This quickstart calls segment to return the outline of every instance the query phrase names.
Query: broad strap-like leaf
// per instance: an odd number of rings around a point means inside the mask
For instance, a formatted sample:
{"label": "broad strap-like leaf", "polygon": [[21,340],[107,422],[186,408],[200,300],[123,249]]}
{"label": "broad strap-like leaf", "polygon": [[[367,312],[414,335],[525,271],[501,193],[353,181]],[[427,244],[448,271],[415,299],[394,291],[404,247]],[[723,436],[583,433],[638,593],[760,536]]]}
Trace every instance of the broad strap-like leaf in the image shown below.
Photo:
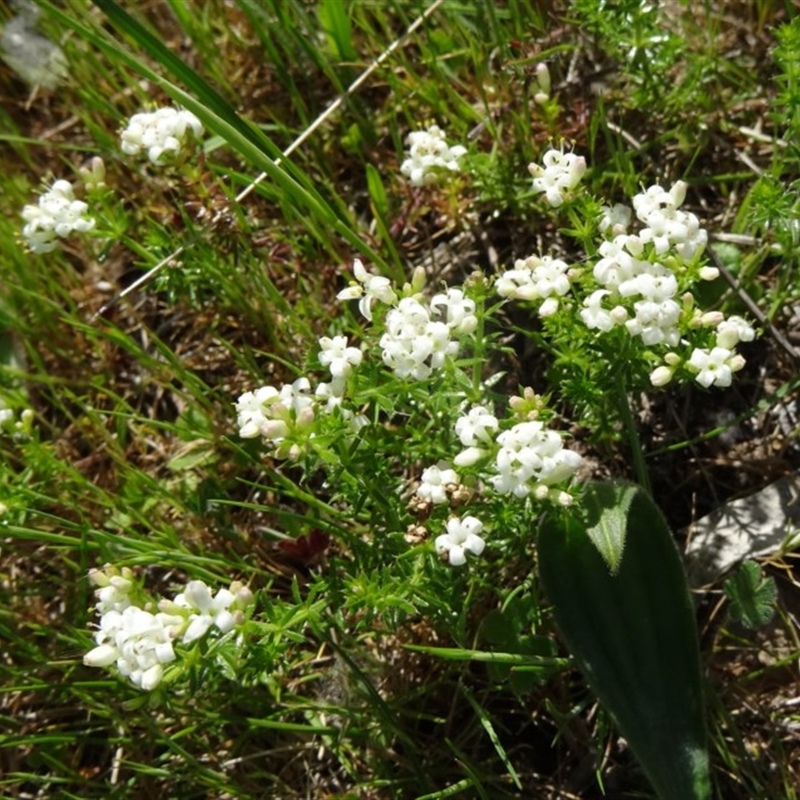
{"label": "broad strap-like leaf", "polygon": [[[553,605],[557,625],[589,684],[617,724],[662,800],[708,800],[710,791],[699,652],[693,606],[677,548],[662,515],[643,489],[615,484],[605,489],[601,483],[591,490],[596,503],[621,501],[628,507],[601,509],[614,519],[618,512],[624,520],[625,548],[613,574],[590,535],[586,516],[577,508],[549,516],[542,525],[538,543],[540,575],[548,597]],[[596,519],[597,506],[590,511],[589,519]]]}

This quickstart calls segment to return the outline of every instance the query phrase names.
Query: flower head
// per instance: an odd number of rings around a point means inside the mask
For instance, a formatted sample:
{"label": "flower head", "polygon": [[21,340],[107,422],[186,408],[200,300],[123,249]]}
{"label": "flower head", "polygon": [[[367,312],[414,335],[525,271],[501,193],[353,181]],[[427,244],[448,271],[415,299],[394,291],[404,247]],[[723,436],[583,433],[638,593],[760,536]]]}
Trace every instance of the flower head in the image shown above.
{"label": "flower head", "polygon": [[401,378],[411,377],[417,380],[423,380],[430,376],[433,371],[443,368],[447,356],[454,356],[458,351],[458,342],[450,340],[450,329],[446,323],[431,320],[430,310],[413,297],[406,297],[401,300],[396,308],[391,309],[386,318],[386,330],[380,340],[383,361]]}
{"label": "flower head", "polygon": [[554,207],[561,206],[565,199],[564,195],[576,187],[580,181],[586,169],[586,162],[584,158],[573,153],[565,153],[561,150],[551,149],[544,154],[543,161],[544,167],[537,164],[530,164],[528,168],[533,178],[533,187],[536,192],[545,193],[548,203]]}
{"label": "flower head", "polygon": [[466,563],[466,553],[469,552],[477,556],[481,554],[485,547],[485,542],[479,535],[484,524],[473,516],[467,516],[462,519],[458,517],[451,517],[446,524],[446,533],[437,537],[435,541],[435,547],[440,556],[447,559],[452,566],[460,566]]}
{"label": "flower head", "polygon": [[68,180],[58,180],[40,197],[37,205],[27,205],[23,208],[22,216],[26,223],[22,231],[22,235],[31,250],[36,253],[46,253],[56,249],[56,238],[64,238],[75,232],[87,232],[95,226],[95,220],[87,215],[88,207],[86,203],[75,198],[73,186]]}
{"label": "flower head", "polygon": [[448,146],[443,132],[437,125],[432,125],[427,130],[411,132],[408,136],[406,142],[409,148],[408,156],[403,162],[400,169],[402,174],[408,177],[410,183],[414,186],[421,186],[436,183],[442,173],[455,172],[460,169],[458,159],[468,151],[461,145]]}
{"label": "flower head", "polygon": [[144,152],[152,163],[162,165],[167,159],[177,157],[187,140],[192,137],[199,139],[203,133],[203,127],[199,119],[192,113],[184,109],[166,107],[150,112],[137,113],[130,119],[127,126],[121,133],[121,149],[128,155],[138,155]]}
{"label": "flower head", "polygon": [[357,283],[337,293],[337,299],[342,300],[359,299],[359,311],[367,320],[372,321],[372,305],[375,299],[388,305],[394,305],[397,301],[397,297],[388,278],[368,273],[359,259],[355,259],[353,266],[354,277]]}
{"label": "flower head", "polygon": [[318,358],[320,363],[324,366],[328,366],[334,381],[344,381],[353,369],[361,363],[363,356],[362,351],[355,347],[348,346],[347,336],[335,336],[334,338],[322,337],[319,341],[321,351]]}
{"label": "flower head", "polygon": [[705,388],[715,385],[721,387],[729,387],[732,382],[732,373],[742,368],[745,362],[743,358],[729,349],[717,346],[709,350],[701,348],[697,348],[693,351],[687,364],[688,368],[696,373],[695,380]]}
{"label": "flower head", "polygon": [[460,482],[459,477],[455,471],[442,464],[429,467],[423,471],[420,484],[416,491],[416,495],[423,500],[436,504],[441,504],[449,502],[447,491],[448,486],[456,487]]}

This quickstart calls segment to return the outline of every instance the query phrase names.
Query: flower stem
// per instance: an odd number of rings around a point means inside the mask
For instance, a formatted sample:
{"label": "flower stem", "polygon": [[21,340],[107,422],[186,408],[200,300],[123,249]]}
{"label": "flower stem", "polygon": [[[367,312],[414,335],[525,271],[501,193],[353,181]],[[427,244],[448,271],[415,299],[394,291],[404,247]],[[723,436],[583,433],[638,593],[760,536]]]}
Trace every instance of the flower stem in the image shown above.
{"label": "flower stem", "polygon": [[618,403],[619,412],[623,422],[626,434],[631,451],[635,475],[638,483],[652,496],[650,481],[640,437],[634,418],[627,389],[624,375],[620,375],[617,385]]}
{"label": "flower stem", "polygon": [[480,399],[481,391],[481,385],[485,347],[485,300],[482,295],[476,302],[476,314],[478,321],[478,325],[476,330],[474,339],[475,343],[473,355],[472,376],[472,387],[476,400]]}

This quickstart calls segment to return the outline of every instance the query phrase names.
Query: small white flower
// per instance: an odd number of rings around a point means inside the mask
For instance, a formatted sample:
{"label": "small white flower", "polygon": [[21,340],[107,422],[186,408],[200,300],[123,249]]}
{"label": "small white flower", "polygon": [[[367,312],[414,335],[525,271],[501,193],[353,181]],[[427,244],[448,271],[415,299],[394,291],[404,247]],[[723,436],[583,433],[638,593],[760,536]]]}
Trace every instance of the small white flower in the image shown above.
{"label": "small white flower", "polygon": [[416,496],[435,504],[449,503],[447,492],[447,486],[456,486],[461,482],[455,471],[443,464],[427,467],[422,474],[420,484],[416,491]]}
{"label": "small white flower", "polygon": [[611,207],[605,205],[601,207],[602,215],[598,224],[598,228],[601,233],[609,232],[612,238],[622,235],[626,235],[632,219],[632,209],[628,206],[619,203]]}
{"label": "small white flower", "polygon": [[716,344],[720,347],[731,350],[741,341],[748,342],[753,340],[755,336],[755,332],[751,325],[744,319],[738,316],[732,316],[727,319],[720,321],[716,329]]}
{"label": "small white flower", "polygon": [[499,422],[495,415],[486,407],[482,405],[474,405],[467,414],[458,418],[455,423],[455,432],[464,446],[469,447],[491,444],[493,440],[493,434],[499,429]]}
{"label": "small white flower", "polygon": [[478,519],[472,516],[466,516],[463,520],[457,517],[451,517],[446,524],[447,533],[438,536],[435,541],[436,550],[442,558],[447,557],[451,565],[460,566],[466,563],[466,553],[469,552],[477,556],[481,554],[485,547],[485,542],[479,535],[484,525]]}
{"label": "small white flower", "polygon": [[725,347],[715,347],[710,350],[695,348],[686,366],[696,372],[695,380],[705,388],[715,385],[721,387],[729,387],[732,382],[732,373],[744,367],[744,359]]}
{"label": "small white flower", "polygon": [[397,297],[388,278],[368,273],[359,259],[355,259],[353,267],[354,277],[359,284],[351,285],[337,294],[337,299],[342,300],[359,299],[359,311],[367,320],[372,321],[372,305],[375,299],[388,305],[394,305],[397,301]]}
{"label": "small white flower", "polygon": [[194,114],[184,109],[167,107],[135,114],[121,134],[121,148],[126,154],[137,155],[144,152],[152,163],[160,165],[164,163],[164,158],[175,158],[190,137],[198,139],[203,135],[203,126]]}
{"label": "small white flower", "polygon": [[187,644],[205,635],[212,625],[216,626],[222,633],[226,633],[233,629],[235,622],[235,618],[229,609],[237,598],[229,589],[219,589],[215,596],[204,582],[196,580],[188,583],[184,591],[176,596],[174,600],[174,605],[180,608],[186,608],[192,611],[189,617],[189,624],[182,636],[182,641]]}
{"label": "small white flower", "polygon": [[535,191],[545,193],[548,203],[554,207],[562,206],[564,199],[564,194],[575,188],[580,181],[586,169],[586,162],[584,158],[571,153],[565,153],[561,150],[551,149],[544,154],[543,161],[544,167],[537,164],[530,164],[528,168],[530,173],[533,177],[533,187]]}
{"label": "small white flower", "polygon": [[430,307],[434,315],[444,313],[448,327],[459,334],[468,334],[474,332],[478,325],[478,320],[475,314],[476,308],[475,302],[465,296],[462,289],[454,288],[448,288],[445,293],[435,295],[430,302]]}
{"label": "small white flower", "polygon": [[584,307],[580,312],[580,316],[588,328],[593,329],[597,329],[603,332],[608,332],[615,326],[615,322],[608,310],[602,307],[603,298],[611,294],[609,291],[601,289],[592,293],[589,297],[584,300]]}
{"label": "small white flower", "polygon": [[88,205],[75,198],[72,184],[65,180],[57,180],[39,199],[38,205],[27,205],[23,208],[22,216],[26,223],[22,231],[22,235],[30,249],[36,253],[46,253],[56,249],[56,238],[64,238],[75,232],[83,233],[92,229],[96,221],[87,215]]}
{"label": "small white flower", "polygon": [[409,148],[408,156],[403,162],[400,169],[401,173],[407,177],[413,186],[421,186],[436,183],[441,175],[448,172],[456,172],[460,169],[458,159],[466,153],[466,148],[460,145],[448,146],[443,131],[435,124],[424,131],[416,131],[409,134],[406,141]]}
{"label": "small white flower", "polygon": [[321,351],[319,355],[319,362],[324,366],[328,366],[334,381],[345,379],[349,375],[353,368],[359,365],[363,358],[363,353],[358,348],[348,346],[347,336],[337,336],[332,338],[324,337],[319,340]]}

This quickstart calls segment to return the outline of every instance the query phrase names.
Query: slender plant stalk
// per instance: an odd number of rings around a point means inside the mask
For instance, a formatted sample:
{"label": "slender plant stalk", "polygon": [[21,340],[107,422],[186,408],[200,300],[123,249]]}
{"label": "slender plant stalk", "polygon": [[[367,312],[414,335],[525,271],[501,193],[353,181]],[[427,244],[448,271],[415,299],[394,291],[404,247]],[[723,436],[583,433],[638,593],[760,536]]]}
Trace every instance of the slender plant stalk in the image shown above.
{"label": "slender plant stalk", "polygon": [[641,442],[631,406],[624,375],[620,375],[620,379],[617,383],[618,406],[620,415],[624,425],[626,435],[632,455],[635,476],[638,483],[646,490],[648,494],[652,495],[651,485]]}

